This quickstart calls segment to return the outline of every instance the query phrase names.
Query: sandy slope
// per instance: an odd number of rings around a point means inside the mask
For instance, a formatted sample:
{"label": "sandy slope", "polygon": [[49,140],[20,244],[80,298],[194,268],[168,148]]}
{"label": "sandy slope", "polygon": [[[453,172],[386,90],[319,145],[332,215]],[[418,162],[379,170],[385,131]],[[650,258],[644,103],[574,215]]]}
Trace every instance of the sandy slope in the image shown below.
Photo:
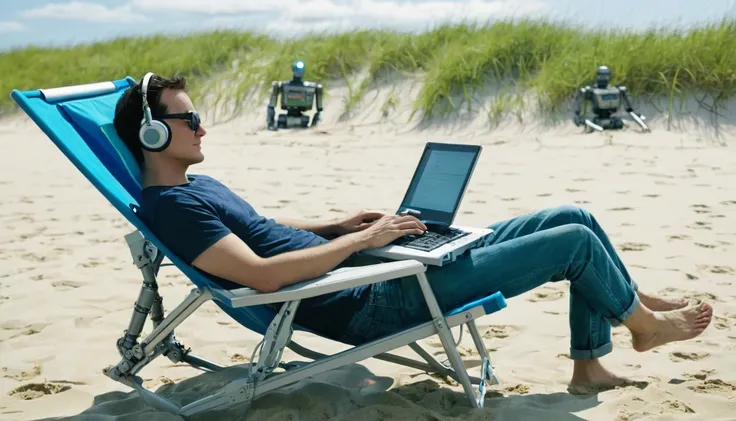
{"label": "sandy slope", "polygon": [[[710,127],[685,119],[680,127],[667,132],[665,121],[653,121],[654,133],[640,135],[635,128],[612,134],[583,135],[570,123],[545,128],[541,119],[525,116],[521,127],[511,114],[504,119],[511,122],[488,132],[482,118],[436,127],[417,127],[406,122],[405,102],[385,120],[379,110],[386,97],[385,89],[344,122],[338,122],[339,95],[328,102],[325,125],[309,133],[264,132],[262,111],[211,127],[204,141],[205,162],[193,170],[219,178],[269,216],[333,218],[367,207],[392,212],[399,203],[425,141],[470,142],[486,146],[457,220],[465,224],[485,224],[550,205],[575,204],[586,207],[600,219],[641,287],[665,296],[707,300],[716,308],[712,326],[698,339],[639,355],[631,349],[627,330],[614,329],[615,352],[603,360],[612,369],[644,383],[581,398],[565,392],[572,365],[568,358],[567,283],[552,284],[510,300],[508,309],[478,322],[504,385],[491,393],[485,410],[471,411],[456,385],[418,372],[374,360],[328,373],[256,402],[248,413],[237,407],[213,420],[424,419],[666,420],[685,419],[702,420],[733,419],[736,412],[736,288],[736,223],[734,126],[725,121],[717,141]],[[0,407],[0,421],[72,416],[68,420],[168,420],[174,417],[145,408],[135,394],[101,374],[102,368],[119,360],[113,344],[127,326],[141,280],[122,238],[132,229],[35,126],[24,118],[0,122],[0,155],[6,159],[0,173]],[[222,364],[245,363],[260,338],[232,322],[212,304],[205,305],[177,330],[177,336],[198,354]],[[190,400],[238,372],[208,375],[159,359],[142,372],[148,386],[180,400]],[[168,311],[189,292],[191,285],[173,268],[164,268],[159,281]],[[336,352],[344,347],[306,334],[296,334],[297,341],[324,352]],[[365,379],[377,377],[390,391],[374,393],[360,388]],[[432,353],[440,353],[439,340],[433,337],[423,342]],[[469,353],[467,363],[474,371],[479,357]],[[471,338],[465,334],[462,345],[471,349]],[[302,359],[287,351],[284,360]]]}

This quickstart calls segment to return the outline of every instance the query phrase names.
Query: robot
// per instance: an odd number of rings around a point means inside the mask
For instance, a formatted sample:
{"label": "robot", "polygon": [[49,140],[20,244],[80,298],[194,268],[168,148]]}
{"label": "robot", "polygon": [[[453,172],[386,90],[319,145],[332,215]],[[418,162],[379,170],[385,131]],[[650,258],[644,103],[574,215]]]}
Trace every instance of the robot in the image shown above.
{"label": "robot", "polygon": [[[618,111],[622,101],[626,107],[625,109],[641,127],[643,131],[647,132],[650,130],[643,121],[645,117],[634,112],[627,94],[627,88],[623,86],[609,86],[611,75],[610,69],[606,66],[600,66],[597,71],[596,76],[596,87],[586,86],[578,90],[575,99],[573,120],[577,127],[584,123],[586,126],[586,131],[590,129],[601,131],[605,129],[622,129],[625,123],[618,117],[612,115]],[[592,103],[594,116],[592,121],[581,116],[581,101],[589,100]]]}
{"label": "robot", "polygon": [[[317,83],[303,80],[306,65],[300,59],[292,64],[293,77],[291,81],[274,81],[269,103],[267,109],[267,119],[268,129],[274,131],[280,128],[304,128],[313,127],[321,121],[323,90],[322,85]],[[275,108],[278,103],[279,94],[281,97],[281,110],[287,110],[286,114],[280,113],[275,121],[276,113]],[[310,116],[302,114],[311,110],[316,99],[316,111],[310,126]]]}

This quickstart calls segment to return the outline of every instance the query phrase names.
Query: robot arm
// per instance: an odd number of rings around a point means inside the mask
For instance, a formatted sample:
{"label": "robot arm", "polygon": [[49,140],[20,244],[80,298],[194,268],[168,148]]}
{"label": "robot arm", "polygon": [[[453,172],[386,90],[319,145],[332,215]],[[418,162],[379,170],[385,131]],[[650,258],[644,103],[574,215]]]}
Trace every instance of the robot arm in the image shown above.
{"label": "robot arm", "polygon": [[317,114],[316,112],[314,116],[311,125],[314,126],[322,120],[321,113],[323,110],[323,88],[321,84],[316,85],[315,95]]}
{"label": "robot arm", "polygon": [[648,126],[644,123],[645,117],[641,114],[635,113],[629,99],[627,88],[623,86],[618,88],[621,93],[622,98],[626,107],[626,112],[628,112],[631,116],[640,126],[644,131],[649,131]]}
{"label": "robot arm", "polygon": [[583,118],[581,115],[581,102],[587,98],[588,88],[584,87],[577,90],[574,101],[574,116],[573,120],[578,127],[583,122]]}
{"label": "robot arm", "polygon": [[627,93],[628,92],[626,86],[622,86],[618,88],[621,93],[622,98],[626,107],[625,111],[629,113],[631,113],[633,110],[629,97]]}
{"label": "robot arm", "polygon": [[278,98],[280,93],[281,87],[281,83],[276,81],[272,85],[272,91],[267,109],[267,122],[269,130],[274,130],[276,126],[275,123],[275,108],[278,103]]}

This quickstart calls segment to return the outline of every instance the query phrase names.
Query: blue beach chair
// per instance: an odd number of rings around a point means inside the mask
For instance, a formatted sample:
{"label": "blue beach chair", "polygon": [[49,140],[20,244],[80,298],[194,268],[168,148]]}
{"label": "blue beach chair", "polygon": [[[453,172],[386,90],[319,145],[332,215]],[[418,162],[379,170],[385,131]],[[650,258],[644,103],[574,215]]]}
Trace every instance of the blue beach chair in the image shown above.
{"label": "blue beach chair", "polygon": [[[289,286],[273,293],[262,293],[246,287],[233,290],[224,289],[191,266],[186,264],[157,239],[136,213],[141,191],[140,169],[129,151],[117,135],[112,124],[116,101],[125,90],[136,83],[128,77],[120,80],[48,89],[12,92],[11,96],[72,163],[136,229],[125,237],[134,263],[142,272],[143,282],[127,331],[116,343],[121,359],[103,370],[105,375],[138,391],[146,403],[153,407],[185,417],[242,402],[248,402],[269,392],[311,376],[372,357],[424,371],[452,377],[462,385],[472,407],[483,407],[486,385],[499,383],[492,370],[490,358],[475,324],[475,319],[507,307],[504,297],[498,293],[442,314],[425,275],[426,266],[416,261],[399,261],[335,270],[321,277]],[[411,328],[333,355],[326,355],[301,346],[292,340],[294,330],[308,330],[292,323],[301,299],[355,287],[412,275],[417,277],[433,319]],[[213,300],[224,312],[245,327],[263,336],[258,357],[253,358],[243,377],[233,381],[218,391],[186,405],[180,406],[143,387],[139,372],[156,357],[163,355],[176,363],[183,362],[204,370],[217,371],[224,367],[194,355],[175,338],[174,329],[207,300]],[[165,315],[156,278],[165,256],[197,286],[175,309]],[[462,362],[450,329],[457,326],[467,327],[482,360],[480,377],[470,377]],[[438,334],[450,365],[442,364],[416,342]],[[287,347],[302,356],[314,360],[307,363],[286,363],[279,360]],[[408,344],[424,361],[420,361],[387,353]],[[140,334],[150,313],[154,331],[140,341]],[[278,313],[266,304],[282,303]]]}

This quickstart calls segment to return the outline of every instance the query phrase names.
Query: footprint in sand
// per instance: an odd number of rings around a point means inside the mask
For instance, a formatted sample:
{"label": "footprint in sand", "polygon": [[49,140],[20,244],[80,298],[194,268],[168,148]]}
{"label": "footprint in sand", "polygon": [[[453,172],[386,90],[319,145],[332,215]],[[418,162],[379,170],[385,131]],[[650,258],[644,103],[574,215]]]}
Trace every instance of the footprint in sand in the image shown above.
{"label": "footprint in sand", "polygon": [[708,244],[695,242],[694,244],[699,247],[710,249],[713,249],[717,247],[717,245],[712,244]]}
{"label": "footprint in sand", "polygon": [[689,300],[698,302],[707,301],[713,301],[722,302],[716,295],[707,292],[693,291],[687,291],[672,287],[668,287],[659,291],[659,294],[663,296],[672,295],[683,298]]}
{"label": "footprint in sand", "polygon": [[174,384],[174,381],[164,376],[159,376],[158,378],[154,379],[145,379],[142,385],[148,389],[152,389],[157,387],[161,385],[172,384]]}
{"label": "footprint in sand", "polygon": [[27,381],[41,374],[41,365],[37,363],[28,371],[24,370],[19,370],[6,367],[2,367],[1,371],[3,372],[3,377],[19,381]]}
{"label": "footprint in sand", "polygon": [[584,192],[584,190],[572,188],[566,188],[565,191],[572,193],[580,192]]}
{"label": "footprint in sand", "polygon": [[650,247],[650,245],[643,243],[626,242],[624,243],[619,245],[619,248],[623,251],[642,251]]}
{"label": "footprint in sand", "polygon": [[695,385],[688,386],[688,389],[692,390],[698,393],[712,394],[717,393],[725,393],[729,395],[733,394],[734,391],[736,391],[736,385],[719,379],[705,379],[702,383]]}
{"label": "footprint in sand", "polygon": [[687,235],[672,235],[668,237],[668,240],[672,241],[673,240],[687,240],[691,239],[691,237]]}
{"label": "footprint in sand", "polygon": [[232,362],[249,362],[250,360],[251,359],[247,356],[243,355],[239,353],[234,353],[230,358]]}
{"label": "footprint in sand", "polygon": [[660,196],[659,194],[644,194],[643,197],[652,198],[656,198]]}
{"label": "footprint in sand", "polygon": [[736,205],[736,200],[726,200],[728,201],[724,201],[720,202],[720,204],[725,205]]}
{"label": "footprint in sand", "polygon": [[716,329],[721,330],[727,330],[731,328],[734,324],[734,322],[729,317],[720,316],[718,315],[714,315],[714,317],[713,324]]}
{"label": "footprint in sand", "polygon": [[53,287],[59,290],[66,290],[75,289],[80,287],[84,285],[84,284],[78,282],[72,281],[56,281],[51,284]]}
{"label": "footprint in sand", "polygon": [[505,387],[504,390],[505,391],[509,393],[514,394],[522,395],[527,394],[530,392],[530,388],[528,385],[518,384],[517,385]]}
{"label": "footprint in sand", "polygon": [[693,409],[684,403],[680,401],[676,400],[668,400],[663,402],[660,406],[661,406],[663,410],[662,412],[671,412],[692,413],[696,413]]}
{"label": "footprint in sand", "polygon": [[21,336],[29,336],[37,334],[41,332],[49,324],[38,323],[40,324],[33,324],[20,328],[14,327],[10,327],[7,325],[1,327],[6,330],[15,330],[22,329],[22,331],[8,338],[11,339]]}
{"label": "footprint in sand", "polygon": [[693,207],[694,212],[701,214],[711,213],[708,206],[707,205],[699,204],[690,205],[692,209]]}
{"label": "footprint in sand", "polygon": [[733,274],[736,272],[733,268],[726,266],[719,266],[703,265],[699,265],[696,267],[700,270],[708,271],[715,274]]}
{"label": "footprint in sand", "polygon": [[608,209],[606,210],[610,211],[631,211],[635,209],[631,207],[617,207]]}
{"label": "footprint in sand", "polygon": [[551,290],[547,289],[549,290],[534,292],[533,296],[527,300],[533,302],[548,301],[552,301],[560,299],[564,296],[564,291],[559,291]]}
{"label": "footprint in sand", "polygon": [[32,383],[18,387],[8,392],[8,396],[15,396],[23,400],[30,400],[40,398],[46,395],[50,395],[60,393],[65,391],[71,389],[71,386],[67,385],[52,383]]}
{"label": "footprint in sand", "polygon": [[483,335],[484,339],[491,339],[496,338],[501,339],[506,338],[512,335],[517,332],[511,326],[505,325],[490,325],[488,331],[487,329]]}
{"label": "footprint in sand", "polygon": [[710,228],[711,223],[706,221],[697,221],[692,225],[686,226],[689,228],[693,229],[708,230],[712,230],[711,226]]}
{"label": "footprint in sand", "polygon": [[711,354],[707,353],[683,352],[676,351],[669,354],[670,360],[674,362],[689,361],[696,361],[701,360],[709,356]]}
{"label": "footprint in sand", "polygon": [[702,370],[701,369],[699,373],[684,373],[683,376],[687,378],[699,380],[706,380],[707,377],[715,373],[715,370],[711,369],[707,370]]}

